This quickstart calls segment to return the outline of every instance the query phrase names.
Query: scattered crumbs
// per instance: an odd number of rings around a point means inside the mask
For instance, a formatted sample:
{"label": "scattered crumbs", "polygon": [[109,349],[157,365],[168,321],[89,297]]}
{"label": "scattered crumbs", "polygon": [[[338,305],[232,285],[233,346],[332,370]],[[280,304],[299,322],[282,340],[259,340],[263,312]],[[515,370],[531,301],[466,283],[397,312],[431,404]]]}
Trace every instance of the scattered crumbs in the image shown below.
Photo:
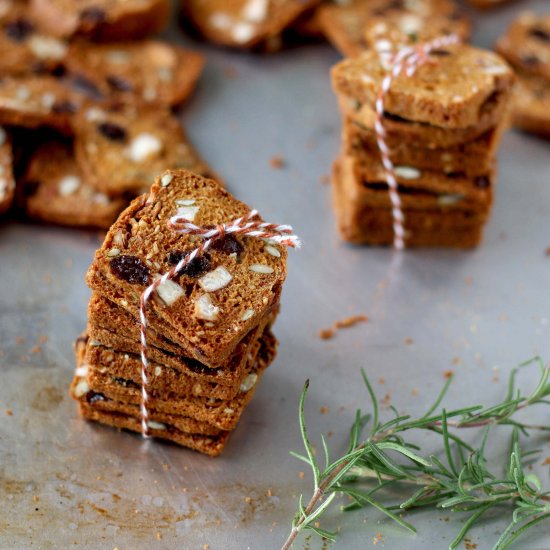
{"label": "scattered crumbs", "polygon": [[39,344],[45,344],[48,340],[48,336],[46,335],[39,335],[39,336],[38,340]]}
{"label": "scattered crumbs", "polygon": [[329,176],[325,174],[326,175],[321,175],[319,179],[320,183],[324,185],[328,185],[330,182],[330,178]]}
{"label": "scattered crumbs", "polygon": [[550,465],[550,457],[547,457],[544,461],[542,465]]}
{"label": "scattered crumbs", "polygon": [[203,550],[209,550],[209,544],[204,544],[203,546]]}
{"label": "scattered crumbs", "polygon": [[305,477],[305,473],[302,471],[301,470],[298,474],[298,475],[300,479],[304,479]]}
{"label": "scattered crumbs", "polygon": [[13,416],[13,410],[11,409],[5,409],[5,414],[8,416]]}
{"label": "scattered crumbs", "polygon": [[166,463],[165,462],[162,466],[164,471],[168,471],[170,469],[170,465]]}
{"label": "scattered crumbs", "polygon": [[271,498],[273,495],[273,493],[272,488],[268,488],[266,493],[267,497]]}
{"label": "scattered crumbs", "polygon": [[411,392],[413,396],[417,396],[419,392],[418,388],[413,388]]}
{"label": "scattered crumbs", "polygon": [[445,371],[444,371],[443,375],[445,379],[449,379],[450,378],[454,375],[454,371],[452,370],[447,370]]}
{"label": "scattered crumbs", "polygon": [[386,380],[385,382],[385,378],[381,377],[380,379],[379,377],[378,383],[382,385],[385,384]]}
{"label": "scattered crumbs", "polygon": [[156,534],[156,538],[159,542],[162,538],[162,536],[160,532],[157,532]]}
{"label": "scattered crumbs", "polygon": [[326,340],[330,339],[334,336],[335,332],[333,329],[324,329],[319,332],[319,336],[322,340]]}
{"label": "scattered crumbs", "polygon": [[325,414],[329,413],[330,410],[329,407],[322,406],[321,408],[320,406],[320,412],[321,414]]}
{"label": "scattered crumbs", "polygon": [[269,163],[271,168],[276,169],[280,169],[284,168],[286,164],[284,158],[278,155],[275,155],[270,159]]}
{"label": "scattered crumbs", "polygon": [[345,328],[349,328],[355,326],[356,324],[369,322],[369,318],[365,315],[355,315],[346,318],[340,321],[336,321],[333,326],[327,329],[322,329],[319,333],[319,335],[322,340],[326,340],[332,338],[335,334],[337,330]]}
{"label": "scattered crumbs", "polygon": [[333,436],[333,432],[331,431],[330,430],[327,434],[327,437],[330,438]]}
{"label": "scattered crumbs", "polygon": [[548,256],[550,256],[550,246],[545,249],[545,254]]}
{"label": "scattered crumbs", "polygon": [[316,521],[314,525],[318,530],[321,526],[320,522],[318,521]]}
{"label": "scattered crumbs", "polygon": [[38,495],[33,495],[32,498],[33,502],[38,502],[40,499]]}
{"label": "scattered crumbs", "polygon": [[40,346],[36,345],[30,350],[32,354],[36,354],[41,353],[42,350]]}
{"label": "scattered crumbs", "polygon": [[30,358],[29,357],[28,355],[23,355],[20,357],[20,361],[23,363],[28,363]]}
{"label": "scattered crumbs", "polygon": [[460,357],[454,357],[452,360],[452,364],[455,365],[459,365],[463,362],[462,361]]}
{"label": "scattered crumbs", "polygon": [[384,543],[384,539],[382,534],[381,533],[377,533],[375,537],[373,539],[373,545],[377,545],[379,542]]}
{"label": "scattered crumbs", "polygon": [[385,407],[389,407],[391,399],[391,395],[388,393],[386,393],[381,401],[382,406]]}
{"label": "scattered crumbs", "polygon": [[245,503],[250,504],[252,502],[252,498],[249,496],[248,496],[244,497],[244,499]]}
{"label": "scattered crumbs", "polygon": [[471,276],[466,276],[464,279],[464,283],[469,286],[470,285],[472,285],[473,281],[473,277]]}
{"label": "scattered crumbs", "polygon": [[406,337],[404,340],[404,342],[406,345],[410,345],[414,344],[414,340],[410,337]]}
{"label": "scattered crumbs", "polygon": [[15,340],[17,346],[18,345],[22,345],[25,341],[25,339],[23,337],[19,336],[17,336]]}
{"label": "scattered crumbs", "polygon": [[464,538],[464,543],[466,550],[474,550],[477,548],[477,544],[474,543],[469,539]]}
{"label": "scattered crumbs", "polygon": [[344,406],[340,406],[338,410],[340,412],[344,412],[346,409],[346,407]]}

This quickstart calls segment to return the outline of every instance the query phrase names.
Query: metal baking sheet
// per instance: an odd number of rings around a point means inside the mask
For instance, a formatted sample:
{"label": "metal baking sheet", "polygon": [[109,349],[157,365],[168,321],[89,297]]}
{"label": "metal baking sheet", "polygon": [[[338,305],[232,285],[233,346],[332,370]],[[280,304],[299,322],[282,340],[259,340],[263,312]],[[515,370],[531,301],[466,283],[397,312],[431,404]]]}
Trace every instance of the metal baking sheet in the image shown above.
{"label": "metal baking sheet", "polygon": [[[101,237],[95,233],[21,224],[11,219],[0,226],[0,485],[1,489],[0,548],[87,548],[102,549],[165,548],[254,549],[279,548],[288,533],[300,492],[309,495],[312,477],[288,451],[302,450],[297,421],[298,396],[306,378],[312,381],[306,409],[311,434],[333,433],[329,440],[334,451],[341,451],[356,407],[368,408],[367,396],[360,380],[360,367],[366,368],[384,402],[415,414],[423,411],[451,368],[457,375],[448,399],[450,404],[492,403],[503,394],[506,375],[514,365],[538,353],[550,361],[550,259],[545,251],[550,244],[550,143],[512,131],[505,137],[501,152],[496,203],[482,248],[469,252],[410,250],[398,256],[391,250],[350,247],[341,242],[336,232],[328,185],[322,183],[338,150],[341,119],[328,81],[328,70],[340,57],[327,45],[315,45],[262,57],[202,47],[210,60],[198,91],[182,117],[197,147],[238,197],[257,207],[269,221],[292,224],[305,243],[302,251],[290,253],[290,271],[275,332],[281,341],[280,352],[222,457],[213,460],[166,443],[144,443],[140,437],[81,421],[67,393],[73,370],[72,342],[85,325],[88,293],[83,277]],[[383,535],[383,549],[445,548],[464,518],[443,512],[415,513],[408,518],[419,528],[416,536],[409,535],[371,509],[343,516],[333,513],[322,526],[343,529],[335,548],[369,548],[378,532]],[[548,0],[518,2],[486,14],[475,13],[475,43],[489,47],[518,9],[531,7],[548,13]],[[479,550],[491,547],[509,512],[503,509],[474,530],[470,538]],[[321,341],[318,331],[351,314],[368,314],[370,322],[338,333],[333,340]],[[542,527],[516,547],[530,550],[550,548],[550,526]],[[321,548],[317,540],[301,537],[295,548]],[[285,169],[270,169],[270,158],[278,154],[285,159]],[[495,461],[503,457],[505,431],[495,444]],[[550,455],[547,438],[534,438],[532,444]],[[174,24],[168,37],[185,41]]]}

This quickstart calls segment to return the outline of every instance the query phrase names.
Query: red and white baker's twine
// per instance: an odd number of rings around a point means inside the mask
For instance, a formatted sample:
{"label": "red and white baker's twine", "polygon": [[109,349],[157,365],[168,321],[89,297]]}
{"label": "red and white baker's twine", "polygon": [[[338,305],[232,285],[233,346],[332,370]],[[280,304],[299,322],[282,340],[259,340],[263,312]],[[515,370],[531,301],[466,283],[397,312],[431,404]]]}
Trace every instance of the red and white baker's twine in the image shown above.
{"label": "red and white baker's twine", "polygon": [[451,34],[414,47],[405,47],[389,58],[390,69],[382,82],[375,105],[376,117],[374,123],[377,142],[379,148],[388,187],[392,208],[394,239],[394,247],[399,250],[404,249],[404,219],[395,171],[395,166],[391,159],[390,150],[385,140],[386,132],[383,124],[384,112],[384,100],[392,84],[393,80],[403,73],[408,77],[412,77],[418,68],[429,61],[429,53],[433,50],[461,42],[458,36]]}
{"label": "red and white baker's twine", "polygon": [[141,415],[142,435],[146,438],[150,437],[148,404],[149,400],[148,387],[149,383],[147,351],[147,327],[146,306],[153,292],[162,284],[178,275],[183,268],[197,257],[202,254],[216,241],[229,234],[238,234],[248,237],[263,239],[269,239],[278,244],[294,248],[299,248],[301,243],[298,237],[292,234],[292,227],[288,225],[279,225],[262,222],[257,219],[258,215],[257,209],[252,211],[228,224],[221,224],[213,228],[202,228],[192,223],[181,215],[170,218],[168,226],[179,233],[199,236],[204,239],[203,243],[184,257],[171,269],[150,285],[142,294],[140,300],[141,340],[141,353],[142,367],[141,371],[142,383]]}

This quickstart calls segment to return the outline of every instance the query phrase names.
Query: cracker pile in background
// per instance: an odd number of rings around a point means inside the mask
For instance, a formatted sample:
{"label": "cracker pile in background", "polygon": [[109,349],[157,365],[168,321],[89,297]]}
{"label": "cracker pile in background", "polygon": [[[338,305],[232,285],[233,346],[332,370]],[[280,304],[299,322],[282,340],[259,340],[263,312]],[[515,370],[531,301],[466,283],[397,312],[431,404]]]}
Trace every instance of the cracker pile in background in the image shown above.
{"label": "cracker pile in background", "polygon": [[[433,50],[428,61],[411,76],[403,74],[396,78],[387,92],[382,123],[385,130],[385,140],[393,165],[403,212],[406,246],[430,246],[468,248],[478,245],[492,205],[495,176],[495,153],[507,123],[507,108],[514,80],[513,71],[497,54],[462,45],[453,45]],[[378,245],[391,245],[394,237],[394,216],[382,157],[377,139],[375,106],[386,70],[384,52],[377,52],[374,48],[357,57],[340,62],[332,71],[333,84],[344,117],[342,154],[335,162],[333,173],[333,193],[339,226],[342,236],[350,242]]]}
{"label": "cracker pile in background", "polygon": [[188,168],[209,176],[211,172],[192,147],[172,110],[183,103],[193,91],[203,68],[204,60],[201,54],[147,37],[165,27],[170,14],[169,0],[117,1],[100,0],[76,2],[61,0],[4,1],[0,1],[0,164],[2,171],[0,190],[0,213],[7,213],[15,203],[31,219],[63,225],[108,228],[131,199],[149,189],[157,174],[167,168]]}
{"label": "cracker pile in background", "polygon": [[518,79],[514,101],[513,116],[513,123],[519,128],[543,136],[550,137],[550,15],[542,17],[529,12],[521,14],[511,25],[507,31],[497,42],[496,49],[515,68]]}
{"label": "cracker pile in background", "polygon": [[[262,374],[275,357],[277,343],[270,330],[277,314],[282,287],[286,274],[286,249],[268,240],[227,234],[184,267],[176,277],[161,284],[154,293],[147,310],[148,395],[148,431],[156,437],[167,439],[212,456],[220,454],[230,434],[253,395]],[[110,229],[88,272],[87,281],[93,292],[88,309],[88,328],[76,345],[77,365],[70,393],[79,403],[81,413],[85,418],[116,427],[141,432],[142,371],[139,310],[141,294],[156,278],[167,272],[197,245],[196,236],[176,234],[167,221],[177,213],[205,228],[232,221],[248,213],[250,209],[223,190],[220,184],[186,171],[168,171],[158,178],[150,193],[134,200]]]}

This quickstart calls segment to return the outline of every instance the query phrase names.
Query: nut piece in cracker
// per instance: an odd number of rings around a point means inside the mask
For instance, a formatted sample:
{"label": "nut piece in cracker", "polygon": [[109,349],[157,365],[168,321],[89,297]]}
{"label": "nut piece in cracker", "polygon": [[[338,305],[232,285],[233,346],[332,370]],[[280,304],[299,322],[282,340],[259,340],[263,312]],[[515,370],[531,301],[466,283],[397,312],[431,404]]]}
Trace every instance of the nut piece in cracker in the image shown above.
{"label": "nut piece in cracker", "polygon": [[238,48],[251,49],[262,47],[272,50],[276,49],[282,32],[307,11],[320,3],[320,0],[302,0],[298,2],[290,0],[233,0],[229,2],[225,0],[182,0],[181,4],[184,15],[189,21],[206,39],[218,44]]}
{"label": "nut piece in cracker", "polygon": [[[484,116],[491,116],[495,122],[502,118],[507,103],[498,102],[502,96],[509,96],[514,80],[514,73],[508,65],[498,54],[464,45],[451,45],[431,51],[429,55],[430,63],[425,63],[410,77],[403,73],[394,79],[385,99],[385,111],[400,118],[452,129],[459,129],[476,126]],[[373,110],[382,81],[387,74],[386,57],[375,50],[368,50],[356,58],[343,60],[332,69],[333,86],[341,102],[355,102],[359,105],[366,104]]]}
{"label": "nut piece in cracker", "polygon": [[506,32],[496,43],[496,50],[517,69],[524,73],[550,79],[550,15],[539,16],[531,12],[524,12],[513,22]]}
{"label": "nut piece in cracker", "polygon": [[[317,17],[322,30],[332,44],[346,57],[355,57],[370,47],[366,40],[365,33],[368,23],[374,18],[391,23],[394,19],[398,20],[410,16],[415,16],[424,21],[428,21],[433,17],[447,20],[450,28],[460,33],[464,23],[463,17],[457,9],[455,3],[450,0],[413,0],[406,2],[402,1],[374,0],[367,1],[361,0],[351,0],[347,2],[328,3],[320,8]],[[456,28],[453,22],[457,22]]]}
{"label": "nut piece in cracker", "polygon": [[87,183],[74,159],[73,151],[70,144],[57,141],[50,141],[41,146],[34,152],[21,183],[21,200],[27,216],[32,219],[54,224],[76,227],[82,226],[87,227],[108,228],[127,204],[125,200],[110,198],[95,189]]}
{"label": "nut piece in cracker", "polygon": [[0,7],[0,50],[2,54],[0,58],[0,75],[19,75],[32,73],[51,72],[58,68],[64,60],[67,50],[67,45],[64,41],[52,36],[42,33],[28,16],[27,9],[23,2],[12,2],[4,0]]}
{"label": "nut piece in cracker", "polygon": [[14,198],[15,184],[13,173],[13,153],[11,140],[6,130],[2,127],[0,127],[0,214],[2,214],[9,210]]}
{"label": "nut piece in cracker", "polygon": [[49,76],[30,76],[28,77],[6,78],[0,80],[0,124],[2,124],[32,128],[47,126],[64,133],[72,133],[72,121],[75,114],[84,102],[86,98],[81,94],[65,86],[56,78]]}
{"label": "nut piece in cracker", "polygon": [[100,44],[77,41],[71,45],[67,59],[68,70],[90,82],[106,97],[131,101],[136,100],[161,103],[167,105],[176,105],[185,101],[194,90],[204,64],[204,58],[201,54],[159,41],[149,40],[144,42]]}
{"label": "nut piece in cracker", "polygon": [[55,36],[63,37],[84,36],[103,41],[109,41],[137,39],[159,31],[166,25],[170,12],[170,0],[80,0],[76,3],[72,0],[30,0],[30,13],[40,27]]}
{"label": "nut piece in cracker", "polygon": [[83,109],[77,118],[75,129],[76,134],[75,143],[76,156],[85,177],[94,187],[110,196],[120,196],[124,194],[137,195],[147,191],[158,173],[167,168],[184,168],[208,176],[213,173],[191,146],[179,122],[168,109],[152,105],[116,105]]}

